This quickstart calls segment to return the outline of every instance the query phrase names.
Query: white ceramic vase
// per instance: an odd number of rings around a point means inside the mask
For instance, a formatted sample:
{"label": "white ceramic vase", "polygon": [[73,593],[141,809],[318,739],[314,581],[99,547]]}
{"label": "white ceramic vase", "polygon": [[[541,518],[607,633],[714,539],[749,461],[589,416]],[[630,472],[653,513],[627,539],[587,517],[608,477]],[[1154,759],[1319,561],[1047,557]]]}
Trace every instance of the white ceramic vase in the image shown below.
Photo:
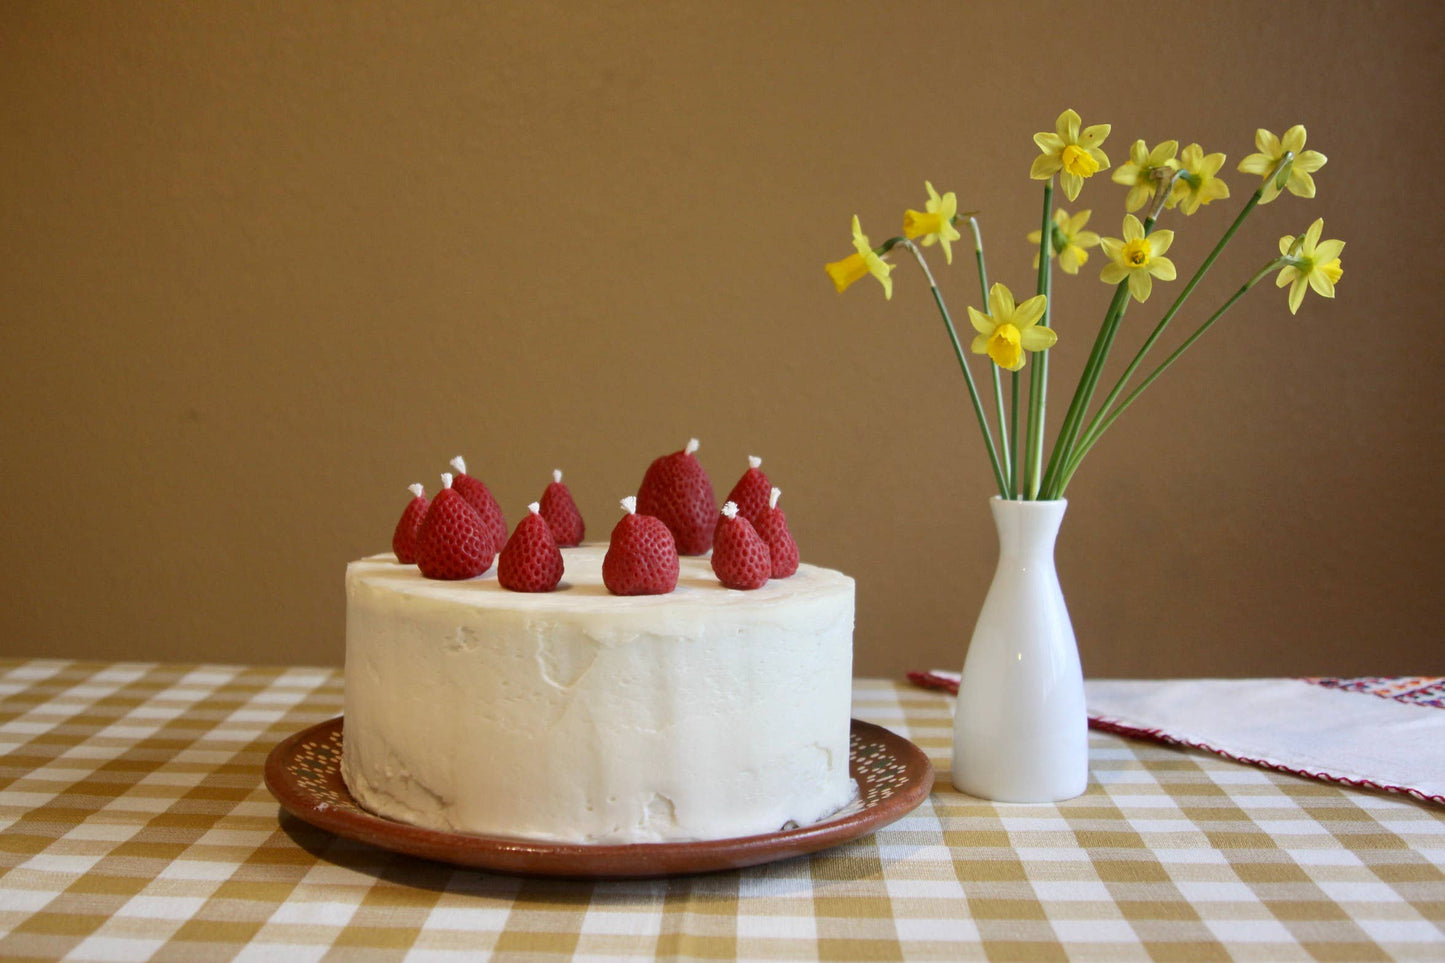
{"label": "white ceramic vase", "polygon": [[959,791],[995,801],[1037,803],[1068,799],[1084,793],[1088,776],[1087,724],[1082,675],[1076,642],[1054,563],[1054,545],[1068,502],[1006,500],[995,496],[990,503],[999,538],[999,561],[970,643],[962,673],[954,722],[952,783]]}

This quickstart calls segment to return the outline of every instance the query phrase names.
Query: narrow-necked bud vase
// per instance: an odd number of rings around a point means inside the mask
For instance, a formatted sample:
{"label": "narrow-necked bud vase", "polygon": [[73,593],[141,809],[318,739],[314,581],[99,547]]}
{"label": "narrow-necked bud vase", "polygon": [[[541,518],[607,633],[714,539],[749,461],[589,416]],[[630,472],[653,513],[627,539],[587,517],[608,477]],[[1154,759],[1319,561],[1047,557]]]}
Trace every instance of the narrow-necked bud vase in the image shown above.
{"label": "narrow-necked bud vase", "polygon": [[1054,546],[1067,506],[1066,500],[1022,501],[994,497],[990,503],[999,539],[998,565],[974,630],[962,672],[954,724],[952,783],[963,793],[1001,802],[1043,803],[1071,798],[1084,793],[1088,777],[1087,722],[1081,669],[1076,642],[1054,562]]}

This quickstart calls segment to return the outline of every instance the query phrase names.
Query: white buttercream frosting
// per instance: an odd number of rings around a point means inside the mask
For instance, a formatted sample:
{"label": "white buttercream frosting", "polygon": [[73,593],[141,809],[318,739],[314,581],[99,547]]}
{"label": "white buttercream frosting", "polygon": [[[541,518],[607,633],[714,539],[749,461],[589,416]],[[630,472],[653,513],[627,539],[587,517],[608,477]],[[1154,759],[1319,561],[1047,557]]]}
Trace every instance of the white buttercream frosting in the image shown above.
{"label": "white buttercream frosting", "polygon": [[600,579],[605,545],[563,549],[565,576],[556,592],[508,593],[490,573],[462,582],[432,581],[386,554],[354,562],[347,569],[346,720],[342,772],[361,805],[385,816],[432,828],[511,837],[586,843],[620,843],[737,837],[815,822],[848,803],[855,791],[848,774],[854,582],[842,573],[803,564],[795,575],[746,593],[721,587],[705,558],[683,558],[677,590],[662,596],[612,596]]}

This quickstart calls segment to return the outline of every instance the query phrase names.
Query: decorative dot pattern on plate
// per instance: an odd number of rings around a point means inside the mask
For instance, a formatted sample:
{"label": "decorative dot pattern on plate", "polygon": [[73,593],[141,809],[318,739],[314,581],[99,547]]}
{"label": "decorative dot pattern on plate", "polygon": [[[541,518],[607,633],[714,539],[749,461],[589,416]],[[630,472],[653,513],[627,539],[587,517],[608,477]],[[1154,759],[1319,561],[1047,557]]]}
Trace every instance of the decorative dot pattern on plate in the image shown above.
{"label": "decorative dot pattern on plate", "polygon": [[272,751],[266,765],[266,784],[285,808],[300,819],[337,834],[412,855],[505,872],[603,878],[655,876],[736,868],[810,852],[853,839],[903,816],[927,797],[934,778],[927,757],[913,744],[882,727],[853,720],[850,735],[850,775],[858,785],[859,795],[848,805],[819,822],[803,827],[787,826],[773,833],[735,839],[606,846],[552,843],[432,831],[378,816],[362,808],[348,791],[340,774],[344,721],[338,717],[291,736]]}

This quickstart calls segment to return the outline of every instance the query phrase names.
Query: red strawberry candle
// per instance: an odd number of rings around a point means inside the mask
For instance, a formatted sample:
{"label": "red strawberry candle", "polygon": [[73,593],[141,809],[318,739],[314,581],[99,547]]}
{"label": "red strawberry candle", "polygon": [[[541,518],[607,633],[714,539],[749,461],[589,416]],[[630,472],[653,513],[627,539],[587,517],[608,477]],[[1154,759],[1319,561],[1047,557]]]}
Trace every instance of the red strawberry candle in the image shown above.
{"label": "red strawberry candle", "polygon": [[450,464],[456,472],[454,487],[458,492],[479,514],[487,526],[494,548],[499,549],[505,544],[508,538],[508,527],[502,510],[485,484],[480,480],[466,473],[466,463],[462,456],[458,455],[451,460]]}
{"label": "red strawberry candle", "polygon": [[612,530],[608,549],[603,559],[602,572],[604,584],[613,595],[649,595],[668,594],[676,588],[680,570],[680,561],[673,536],[666,525],[658,518],[637,513],[637,497],[629,496],[621,500],[625,515]]}
{"label": "red strawberry candle", "polygon": [[785,578],[797,572],[800,557],[798,548],[788,528],[785,513],[776,506],[782,491],[775,487],[770,489],[768,505],[759,515],[754,524],[755,529],[768,545],[772,564],[771,578]]}
{"label": "red strawberry candle", "polygon": [[772,485],[760,468],[761,458],[749,455],[748,459],[749,467],[734,486],[726,500],[736,503],[740,515],[756,525],[759,515],[768,507],[769,493]]}
{"label": "red strawberry candle", "polygon": [[695,456],[700,443],[693,437],[683,450],[657,458],[648,468],[637,493],[637,513],[660,519],[673,535],[678,552],[683,555],[704,555],[712,546],[717,514],[715,496],[709,477]]}
{"label": "red strawberry candle", "polygon": [[585,535],[585,523],[568,489],[562,480],[562,470],[553,470],[553,482],[547,486],[540,500],[540,514],[550,528],[557,545],[564,547],[574,547],[581,544]]}
{"label": "red strawberry candle", "polygon": [[503,587],[512,591],[537,593],[550,592],[559,584],[564,570],[563,557],[546,520],[541,516],[539,502],[528,505],[529,513],[517,526],[500,554],[498,562],[498,581]]}
{"label": "red strawberry candle", "polygon": [[417,537],[417,563],[424,577],[441,580],[463,580],[481,575],[491,567],[495,554],[495,548],[486,524],[465,498],[452,487],[452,474],[442,473],[441,478],[443,488],[432,501],[420,526]]}
{"label": "red strawberry candle", "polygon": [[399,563],[412,564],[416,563],[417,535],[422,521],[429,507],[429,502],[425,495],[423,486],[419,483],[408,486],[413,497],[404,510],[394,530],[392,546]]}
{"label": "red strawberry candle", "polygon": [[736,503],[729,501],[722,507],[720,520],[717,525],[711,562],[713,570],[723,585],[733,589],[750,590],[761,588],[770,578],[772,567],[769,547],[747,519],[741,516]]}

